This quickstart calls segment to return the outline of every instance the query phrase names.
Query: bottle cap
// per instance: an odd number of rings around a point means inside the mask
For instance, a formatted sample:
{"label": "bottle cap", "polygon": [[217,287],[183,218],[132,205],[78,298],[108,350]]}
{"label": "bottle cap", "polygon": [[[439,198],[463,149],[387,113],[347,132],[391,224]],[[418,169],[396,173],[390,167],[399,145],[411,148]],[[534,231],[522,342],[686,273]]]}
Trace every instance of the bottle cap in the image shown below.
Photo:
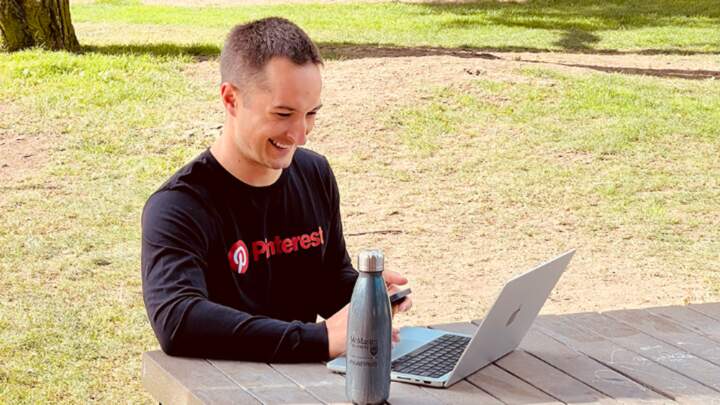
{"label": "bottle cap", "polygon": [[362,272],[382,272],[384,269],[384,257],[383,252],[379,249],[366,249],[361,251],[358,255],[358,270]]}

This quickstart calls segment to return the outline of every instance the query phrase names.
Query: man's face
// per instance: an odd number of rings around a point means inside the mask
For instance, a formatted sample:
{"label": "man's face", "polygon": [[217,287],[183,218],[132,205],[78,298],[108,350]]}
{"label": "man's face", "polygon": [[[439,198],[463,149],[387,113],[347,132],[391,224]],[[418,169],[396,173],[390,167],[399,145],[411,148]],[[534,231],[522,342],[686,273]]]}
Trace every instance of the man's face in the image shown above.
{"label": "man's face", "polygon": [[235,110],[230,112],[231,123],[234,127],[234,143],[237,148],[239,158],[261,173],[266,170],[280,170],[289,166],[296,148],[306,143],[306,139],[314,125],[316,112],[321,108],[320,100],[322,81],[319,67],[312,63],[300,66],[285,58],[275,57],[265,66],[259,85],[254,85],[235,91]]}

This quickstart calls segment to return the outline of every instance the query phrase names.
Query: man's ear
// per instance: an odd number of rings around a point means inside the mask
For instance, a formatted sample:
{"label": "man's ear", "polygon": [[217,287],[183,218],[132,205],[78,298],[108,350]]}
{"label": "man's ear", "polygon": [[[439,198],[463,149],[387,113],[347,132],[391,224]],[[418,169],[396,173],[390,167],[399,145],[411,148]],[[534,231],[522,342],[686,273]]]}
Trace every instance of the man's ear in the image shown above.
{"label": "man's ear", "polygon": [[221,97],[224,106],[226,110],[231,116],[235,117],[237,113],[237,104],[239,95],[235,88],[231,83],[223,82],[220,89]]}

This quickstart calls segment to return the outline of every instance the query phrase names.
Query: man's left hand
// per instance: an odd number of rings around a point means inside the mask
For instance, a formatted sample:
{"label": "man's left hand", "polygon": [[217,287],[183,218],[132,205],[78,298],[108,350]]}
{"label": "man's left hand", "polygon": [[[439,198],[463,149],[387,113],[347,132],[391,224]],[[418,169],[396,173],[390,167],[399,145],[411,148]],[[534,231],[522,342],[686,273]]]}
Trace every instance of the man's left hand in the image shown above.
{"label": "man's left hand", "polygon": [[[389,270],[383,270],[383,277],[386,283],[388,294],[389,295],[401,290],[400,286],[407,284],[408,280],[400,274],[396,272]],[[411,293],[398,305],[393,305],[393,315],[400,312],[405,312],[411,309],[412,305]]]}

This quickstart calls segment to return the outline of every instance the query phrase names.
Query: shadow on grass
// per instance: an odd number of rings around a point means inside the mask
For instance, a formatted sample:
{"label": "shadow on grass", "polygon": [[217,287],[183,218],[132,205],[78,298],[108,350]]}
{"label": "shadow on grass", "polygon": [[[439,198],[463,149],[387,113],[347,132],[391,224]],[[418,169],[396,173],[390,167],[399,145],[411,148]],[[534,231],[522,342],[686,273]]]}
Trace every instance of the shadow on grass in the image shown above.
{"label": "shadow on grass", "polygon": [[640,68],[616,66],[606,66],[586,64],[567,63],[559,62],[522,59],[513,59],[520,62],[581,68],[599,71],[606,73],[616,73],[630,75],[636,75],[651,76],[665,78],[677,78],[691,80],[700,80],[709,79],[713,80],[720,79],[720,71],[704,70],[665,69]]}
{"label": "shadow on grass", "polygon": [[[629,0],[587,0],[579,2],[575,0],[533,0],[520,2],[481,1],[473,3],[461,4],[445,2],[421,3],[418,14],[445,14],[452,17],[441,25],[446,28],[472,29],[476,27],[491,25],[547,30],[562,30],[560,39],[553,44],[568,52],[588,50],[600,39],[594,32],[628,30],[647,28],[674,27],[720,27],[720,10],[717,0],[650,0],[641,2]],[[707,38],[707,45],[717,46],[717,38]]]}
{"label": "shadow on grass", "polygon": [[[649,55],[716,55],[720,52],[710,51],[695,51],[683,49],[646,49],[632,50],[594,49],[587,47],[568,50],[516,46],[484,47],[461,46],[454,48],[432,47],[421,46],[417,47],[407,47],[391,44],[364,44],[323,42],[319,44],[323,57],[328,60],[340,60],[387,57],[430,56],[446,55],[451,56],[473,58],[486,56],[488,52],[505,53],[511,52],[534,53],[557,53],[611,55],[624,55],[628,54]],[[563,40],[567,42],[586,43],[589,39],[583,34],[584,39],[580,39],[581,35],[571,33]]]}
{"label": "shadow on grass", "polygon": [[[543,52],[533,48],[512,47],[490,48],[470,48],[404,47],[367,44],[337,43],[320,43],[321,52],[326,60],[345,60],[388,57],[451,56],[471,59],[508,60],[508,58],[493,53],[514,52],[522,52],[526,53]],[[129,44],[117,45],[85,46],[82,52],[115,55],[133,54],[138,55],[150,55],[158,57],[189,56],[199,61],[214,59],[220,56],[220,47],[210,44],[199,44],[185,45],[165,43],[153,44]],[[566,63],[535,60],[513,56],[511,60],[518,62],[533,63],[583,68],[610,73],[689,79],[693,80],[712,79],[720,79],[720,71],[702,70],[658,69]],[[652,52],[631,52],[607,51],[601,53],[608,54],[639,53],[653,54],[660,53],[669,54],[668,50],[644,50]],[[691,53],[678,50],[677,54],[689,54]],[[597,50],[586,52],[598,54]]]}
{"label": "shadow on grass", "polygon": [[220,49],[217,45],[209,44],[188,44],[188,45],[168,43],[152,43],[148,44],[124,44],[102,45],[93,45],[83,46],[82,53],[97,53],[109,55],[124,55],[128,54],[135,55],[150,55],[158,57],[166,57],[189,56],[201,60],[205,60],[219,57],[220,53]]}
{"label": "shadow on grass", "polygon": [[[541,48],[508,46],[502,47],[463,47],[453,48],[431,47],[407,47],[390,44],[362,44],[350,43],[318,42],[324,60],[345,60],[388,57],[439,56],[443,55],[467,58],[481,58],[492,59],[497,57],[488,53],[493,52],[502,53],[511,52],[536,53],[549,53],[558,52],[558,49],[545,49]],[[219,57],[221,50],[219,46],[211,44],[195,44],[151,43],[144,44],[87,45],[83,47],[82,53],[97,53],[111,55],[133,54],[138,55],[146,54],[160,57],[183,56],[189,56],[201,60],[206,60]],[[587,48],[576,48],[574,52],[564,52],[569,53],[615,55],[629,54],[652,55],[697,55],[701,54],[714,55],[719,52],[690,51],[682,49],[648,49],[627,51],[613,50],[598,50]],[[578,34],[574,36],[570,35],[565,39],[568,43],[586,43],[589,39],[583,34]]]}

